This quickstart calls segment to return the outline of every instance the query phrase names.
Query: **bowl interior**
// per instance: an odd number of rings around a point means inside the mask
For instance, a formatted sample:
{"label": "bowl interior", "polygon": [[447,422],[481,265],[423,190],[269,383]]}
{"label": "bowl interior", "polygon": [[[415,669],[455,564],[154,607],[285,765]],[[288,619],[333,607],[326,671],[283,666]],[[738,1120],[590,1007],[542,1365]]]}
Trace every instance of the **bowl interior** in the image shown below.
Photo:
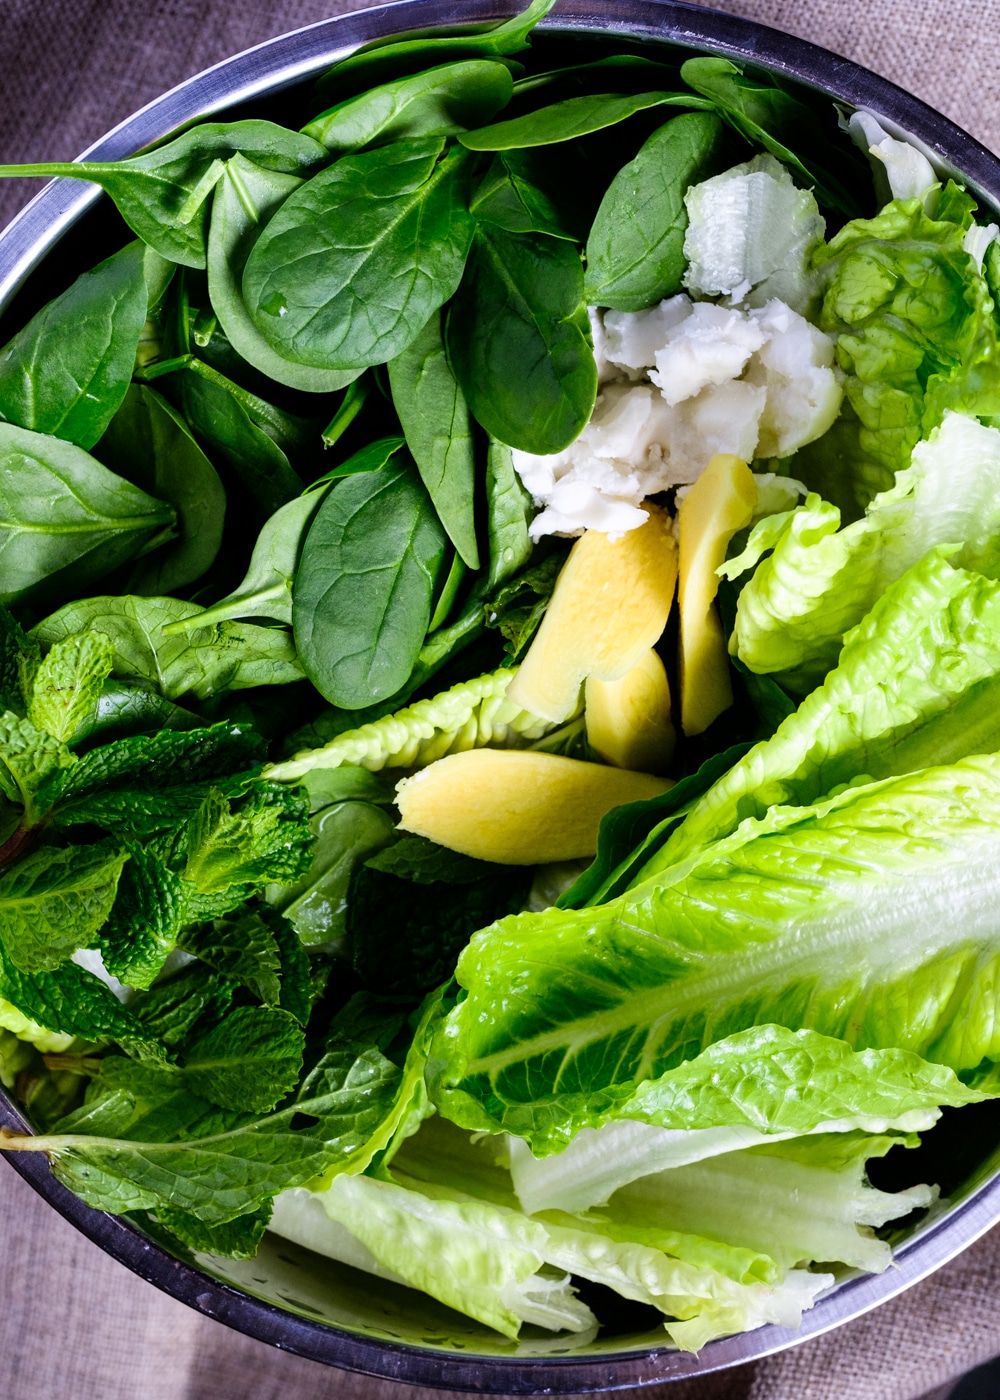
{"label": "bowl interior", "polygon": [[[582,1289],[604,1323],[598,1339],[583,1347],[528,1326],[517,1344],[419,1294],[341,1266],[275,1236],[267,1236],[257,1258],[248,1262],[178,1255],[132,1225],[90,1212],[53,1181],[42,1158],[15,1159],[15,1166],[74,1223],[146,1278],[212,1315],[263,1339],[331,1364],[441,1387],[509,1393],[578,1393],[689,1376],[758,1357],[835,1326],[905,1288],[964,1247],[1000,1217],[1000,1102],[946,1113],[916,1152],[897,1149],[871,1169],[876,1186],[895,1190],[924,1180],[939,1183],[948,1204],[888,1236],[897,1248],[898,1268],[877,1279],[846,1272],[795,1333],[774,1326],[709,1344],[697,1359],[667,1348],[658,1313],[592,1285]],[[626,43],[667,61],[682,61],[693,49],[737,55],[776,72],[829,118],[833,93],[848,104],[869,106],[899,129],[911,131],[943,169],[963,173],[994,218],[1000,189],[1000,163],[956,128],[889,84],[802,43],[743,21],[682,4],[589,2],[562,7],[535,38],[536,49],[565,63],[568,49],[583,58]],[[265,116],[295,127],[308,119],[313,81],[338,56],[368,37],[441,24],[454,9],[435,0],[419,0],[310,27],[201,75],[97,144],[102,156],[130,151],[208,110],[230,116]],[[0,342],[77,275],[133,236],[108,201],[92,188],[62,180],[39,197],[0,238],[0,295],[8,293],[0,321]],[[463,18],[497,18],[517,7],[475,0],[463,8]],[[12,1101],[0,1094],[0,1122],[23,1123]]]}

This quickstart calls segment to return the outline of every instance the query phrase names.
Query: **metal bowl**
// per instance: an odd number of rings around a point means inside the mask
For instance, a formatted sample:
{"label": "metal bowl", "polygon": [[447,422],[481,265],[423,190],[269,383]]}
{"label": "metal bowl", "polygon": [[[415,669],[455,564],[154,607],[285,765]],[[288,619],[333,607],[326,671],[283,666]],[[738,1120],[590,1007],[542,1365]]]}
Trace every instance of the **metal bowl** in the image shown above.
{"label": "metal bowl", "polygon": [[[948,1112],[921,1149],[907,1154],[906,1179],[877,1181],[890,1187],[921,1179],[940,1182],[947,1207],[894,1236],[896,1267],[879,1276],[845,1274],[794,1331],[774,1326],[708,1344],[697,1358],[671,1349],[647,1310],[625,1306],[595,1342],[578,1349],[568,1339],[534,1334],[515,1344],[421,1295],[339,1266],[270,1235],[254,1261],[236,1262],[201,1256],[177,1257],[127,1221],[91,1210],[54,1180],[42,1155],[11,1154],[10,1163],[65,1218],[136,1274],[198,1310],[262,1341],[333,1366],[426,1386],[498,1394],[578,1394],[688,1378],[760,1358],[841,1325],[908,1288],[959,1253],[1000,1220],[1000,1104]],[[994,218],[1000,201],[1000,160],[948,120],[896,86],[825,50],[744,19],[671,0],[564,0],[537,31],[550,43],[574,43],[602,35],[687,51],[706,51],[756,65],[808,89],[874,113],[889,130],[915,140],[943,172],[958,174]],[[90,148],[84,158],[120,159],[211,112],[267,108],[270,99],[306,83],[362,43],[400,33],[461,26],[506,18],[524,6],[509,0],[408,0],[323,22],[275,39],[215,66],[154,101]],[[96,187],[61,179],[48,186],[0,235],[0,313],[13,326],[100,255],[107,203]],[[31,1130],[13,1102],[0,1091],[0,1124],[20,1132]],[[69,229],[76,237],[45,263]]]}

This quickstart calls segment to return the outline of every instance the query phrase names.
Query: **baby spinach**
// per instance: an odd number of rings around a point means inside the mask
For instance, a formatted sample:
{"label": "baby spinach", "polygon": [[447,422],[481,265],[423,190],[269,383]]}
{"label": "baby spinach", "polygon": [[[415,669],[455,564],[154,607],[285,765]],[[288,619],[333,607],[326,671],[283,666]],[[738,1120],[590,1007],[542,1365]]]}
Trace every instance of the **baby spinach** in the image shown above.
{"label": "baby spinach", "polygon": [[387,365],[392,396],[409,448],[443,526],[466,565],[474,570],[480,566],[475,527],[475,456],[468,409],[445,352],[440,312],[434,313],[411,345]]}
{"label": "baby spinach", "polygon": [[254,157],[259,166],[288,173],[306,173],[329,159],[326,150],[308,137],[264,120],[227,123],[204,123],[152,151],[117,162],[64,162],[0,167],[0,176],[70,177],[97,183],[114,201],[123,218],[136,235],[170,261],[195,268],[204,268],[207,199],[224,170],[223,162],[238,152]]}
{"label": "baby spinach", "polygon": [[299,390],[321,393],[342,388],[350,372],[319,369],[288,360],[271,347],[255,325],[244,304],[241,288],[244,265],[264,226],[286,198],[304,183],[300,177],[266,169],[238,154],[228,161],[214,192],[209,227],[207,250],[208,287],[212,308],[233,348],[252,366],[280,384]]}
{"label": "baby spinach", "polygon": [[632,312],[649,306],[679,290],[686,265],[683,248],[688,219],[683,197],[689,185],[712,174],[721,143],[723,123],[711,113],[694,113],[674,118],[653,134],[636,155],[613,179],[601,203],[587,243],[586,295],[589,303]]}
{"label": "baby spinach", "polygon": [[457,552],[451,550],[451,562],[443,583],[434,602],[433,612],[428,627],[428,633],[432,634],[447,621],[463,583],[467,572],[465,563]]}
{"label": "baby spinach", "polygon": [[225,691],[272,684],[284,684],[303,678],[289,634],[281,630],[229,621],[181,635],[165,636],[164,625],[205,612],[195,604],[167,597],[147,598],[127,595],[90,598],[67,605],[38,624],[30,635],[45,647],[87,628],[109,635],[115,649],[114,674],[125,681],[151,684],[170,701],[188,694],[202,700]]}
{"label": "baby spinach", "polygon": [[52,434],[88,450],[99,440],[122,401],[131,378],[136,352],[149,307],[160,298],[174,268],[137,240],[79,277],[65,292],[47,305],[0,351],[0,418],[32,431]]}
{"label": "baby spinach", "polygon": [[374,441],[359,449],[344,461],[321,476],[306,489],[310,495],[323,488],[333,481],[346,477],[380,470],[407,443],[403,437],[396,435]]}
{"label": "baby spinach", "polygon": [[292,619],[292,586],[305,535],[322,499],[321,492],[295,497],[279,509],[264,525],[257,539],[246,576],[232,593],[204,611],[168,624],[163,631],[167,636],[188,632],[231,619],[244,618],[266,618],[290,626]]}
{"label": "baby spinach", "polygon": [[118,477],[80,448],[56,438],[0,422],[0,602],[58,599],[71,589],[78,591],[168,536],[175,519],[173,508]]}
{"label": "baby spinach", "polygon": [[459,34],[431,38],[411,37],[388,42],[380,41],[353,54],[339,63],[319,81],[318,94],[321,101],[328,101],[335,96],[342,98],[403,75],[433,66],[476,57],[504,57],[521,51],[528,46],[530,31],[553,7],[555,0],[533,0],[523,12],[500,24]]}
{"label": "baby spinach", "polygon": [[511,449],[505,444],[491,438],[487,456],[486,488],[487,498],[487,531],[489,542],[489,565],[486,587],[491,593],[526,565],[532,552],[532,545],[528,532],[528,523],[533,512],[531,496],[523,487],[513,465]]}
{"label": "baby spinach", "polygon": [[818,201],[850,218],[863,212],[850,188],[828,164],[831,160],[837,165],[850,167],[842,155],[824,136],[816,116],[808,106],[766,77],[746,74],[729,60],[718,57],[698,57],[687,60],[681,67],[682,80],[710,101],[723,118],[741,135],[795,169],[809,186],[814,187]]}
{"label": "baby spinach", "polygon": [[558,452],[576,438],[591,416],[597,393],[597,373],[591,344],[589,322],[583,298],[583,272],[577,251],[567,242],[537,234],[514,234],[483,224],[477,231],[464,278],[446,321],[448,353],[468,405],[479,423],[496,439],[537,455]]}
{"label": "baby spinach", "polygon": [[502,63],[486,60],[469,60],[440,66],[372,88],[366,93],[341,103],[311,121],[302,131],[333,152],[346,152],[392,141],[431,135],[450,135],[489,120],[509,102],[514,87],[510,72]]}
{"label": "baby spinach", "polygon": [[682,93],[647,92],[631,95],[597,94],[570,98],[528,114],[460,135],[458,139],[467,149],[479,151],[497,151],[528,148],[564,142],[596,132],[617,124],[642,111],[664,105],[688,107],[712,107],[710,102]]}
{"label": "baby spinach", "polygon": [[446,151],[444,137],[427,137],[345,157],[291,194],[263,231],[247,261],[242,287],[250,315],[272,346],[289,359],[331,370],[357,370],[395,357],[416,337],[434,311],[452,296],[460,280],[474,226],[466,201],[475,159],[457,147]]}
{"label": "baby spinach", "polygon": [[195,582],[212,566],[221,545],[227,497],[215,470],[189,432],[184,422],[163,398],[145,385],[133,384],[97,448],[96,456],[121,476],[171,504],[177,512],[179,538],[139,562],[130,580],[129,589],[135,593],[163,594]]}
{"label": "baby spinach", "polygon": [[324,449],[332,448],[349,428],[366,403],[374,377],[369,373],[364,373],[348,385],[333,417],[320,436]]}
{"label": "baby spinach", "polygon": [[577,236],[572,219],[532,177],[530,152],[516,151],[498,152],[489,171],[477,190],[469,206],[479,220],[495,224],[512,233],[542,233],[576,242]]}
{"label": "baby spinach", "polygon": [[319,692],[330,702],[347,709],[358,709],[394,694],[407,682],[426,635],[437,576],[445,555],[446,538],[428,496],[410,462],[389,463],[380,471],[349,477],[326,497],[307,535],[295,583],[293,599],[293,623],[300,661]]}

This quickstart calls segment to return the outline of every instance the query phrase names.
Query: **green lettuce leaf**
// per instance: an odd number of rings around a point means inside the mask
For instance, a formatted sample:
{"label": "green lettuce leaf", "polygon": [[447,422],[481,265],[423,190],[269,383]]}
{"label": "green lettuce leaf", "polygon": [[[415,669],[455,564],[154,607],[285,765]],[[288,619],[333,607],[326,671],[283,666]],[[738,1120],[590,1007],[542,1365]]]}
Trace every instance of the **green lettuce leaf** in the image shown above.
{"label": "green lettuce leaf", "polygon": [[[855,788],[812,809],[778,809],[672,870],[666,882],[651,878],[598,910],[552,910],[510,917],[474,936],[455,973],[467,994],[450,1013],[435,1042],[433,1098],[440,1110],[469,1128],[510,1131],[529,1139],[537,1153],[556,1150],[577,1130],[622,1114],[640,1086],[686,1064],[710,1045],[756,1027],[775,1025],[845,1041],[852,1050],[905,1050],[958,1073],[1000,1056],[994,987],[1000,968],[1000,928],[994,914],[997,854],[1000,849],[1000,757],[991,756]],[[876,1057],[877,1077],[866,1092],[864,1071],[852,1084],[841,1047],[820,1047],[836,1069],[824,1095],[822,1075],[808,1088],[817,1060],[816,1046],[794,1044],[773,1060],[766,1049],[745,1082],[757,1084],[757,1103],[725,1110],[724,1122],[809,1131],[809,1111],[841,1116],[845,1104],[878,1117],[891,1101],[891,1116],[964,1092],[948,1075],[940,1079],[906,1058]],[[665,1123],[692,1125],[681,1106],[704,1095],[710,1125],[716,1124],[727,1081],[740,1093],[740,1075],[705,1080],[696,1061],[681,1072],[662,1101]],[[893,1075],[901,1076],[897,1098],[880,1096]],[[781,1094],[787,1075],[789,1096],[803,1098],[802,1116]]]}

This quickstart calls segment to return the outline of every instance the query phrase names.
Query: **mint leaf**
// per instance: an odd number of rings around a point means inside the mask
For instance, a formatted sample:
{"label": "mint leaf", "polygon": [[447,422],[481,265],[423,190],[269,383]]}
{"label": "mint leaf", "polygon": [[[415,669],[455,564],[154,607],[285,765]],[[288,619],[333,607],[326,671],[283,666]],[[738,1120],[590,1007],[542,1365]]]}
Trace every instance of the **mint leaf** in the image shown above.
{"label": "mint leaf", "polygon": [[191,1214],[161,1206],[157,1208],[156,1218],[160,1225],[192,1252],[244,1260],[255,1257],[272,1213],[269,1201],[256,1209],[224,1223],[209,1225]]}
{"label": "mint leaf", "polygon": [[292,1015],[303,1025],[307,1024],[312,1010],[313,992],[312,972],[309,957],[299,937],[288,921],[278,915],[271,918],[271,930],[279,953],[281,989],[279,1006]]}
{"label": "mint leaf", "polygon": [[245,1116],[227,1128],[225,1116],[203,1120],[217,1130],[183,1141],[123,1140],[79,1134],[20,1137],[4,1134],[4,1149],[43,1151],[51,1156],[55,1176],[91,1206],[114,1213],[161,1206],[190,1213],[208,1224],[220,1224],[247,1213],[284,1188],[302,1184],[329,1167],[344,1169],[364,1153],[370,1138],[392,1106],[401,1071],[371,1047],[357,1054],[351,1048],[326,1056],[322,1070],[310,1077],[309,1090],[282,1111],[262,1117]]}
{"label": "mint leaf", "polygon": [[281,958],[275,936],[259,914],[251,913],[234,920],[218,920],[212,923],[186,929],[180,939],[181,946],[217,972],[237,981],[263,1002],[277,1006],[281,995]]}
{"label": "mint leaf", "polygon": [[171,977],[137,996],[132,1004],[136,1019],[146,1033],[172,1048],[183,1042],[197,1022],[203,1018],[206,1023],[213,1024],[225,1014],[231,1003],[236,984],[215,974],[199,963],[187,966]]}
{"label": "mint leaf", "polygon": [[0,938],[9,959],[24,973],[55,969],[78,948],[90,947],[111,911],[123,866],[128,859],[128,851],[103,843],[65,848],[45,847],[32,852],[0,877]]}
{"label": "mint leaf", "polygon": [[92,823],[120,837],[142,839],[182,826],[198,811],[212,791],[221,791],[226,797],[235,798],[243,795],[252,780],[252,773],[238,773],[231,777],[156,789],[137,787],[94,791],[59,803],[49,819],[58,828]]}
{"label": "mint leaf", "polygon": [[50,972],[23,973],[6,956],[0,944],[0,997],[14,1005],[22,1014],[46,1028],[92,1041],[113,1040],[130,1053],[145,1058],[163,1058],[157,1035],[151,1025],[145,1025],[117,999],[105,983],[74,963],[66,963]]}
{"label": "mint leaf", "polygon": [[39,662],[40,650],[37,644],[28,638],[14,617],[6,607],[0,606],[0,709],[23,714],[26,703],[26,694],[30,686],[32,672]]}
{"label": "mint leaf", "polygon": [[305,1039],[303,1028],[288,1013],[269,1007],[240,1007],[233,1011],[216,1027],[191,1047],[181,1071],[185,1082],[194,1093],[224,1108],[267,1112],[295,1087],[301,1071]]}
{"label": "mint leaf", "polygon": [[66,784],[69,772],[78,761],[65,744],[8,710],[0,718],[0,784],[9,798],[22,804],[25,810],[24,824],[29,828],[37,825],[60,796]]}
{"label": "mint leaf", "polygon": [[54,645],[35,672],[28,705],[28,718],[35,727],[63,743],[68,743],[79,727],[95,708],[113,664],[113,648],[109,639],[99,633],[89,632],[70,637]]}
{"label": "mint leaf", "polygon": [[137,735],[113,741],[83,755],[73,773],[66,795],[75,797],[96,791],[135,786],[154,788],[163,784],[170,787],[213,780],[258,766],[265,756],[265,746],[259,735],[244,727],[224,722],[209,727],[187,730],[163,729],[151,735]]}
{"label": "mint leaf", "polygon": [[404,836],[392,845],[369,858],[365,863],[366,868],[388,874],[420,884],[439,882],[456,885],[470,884],[497,869],[494,865],[447,849],[421,836]]}
{"label": "mint leaf", "polygon": [[182,882],[153,852],[136,843],[128,843],[126,849],[130,857],[122,873],[110,915],[100,932],[100,949],[106,969],[125,984],[137,988],[148,988],[174,947],[184,919],[184,894]]}

